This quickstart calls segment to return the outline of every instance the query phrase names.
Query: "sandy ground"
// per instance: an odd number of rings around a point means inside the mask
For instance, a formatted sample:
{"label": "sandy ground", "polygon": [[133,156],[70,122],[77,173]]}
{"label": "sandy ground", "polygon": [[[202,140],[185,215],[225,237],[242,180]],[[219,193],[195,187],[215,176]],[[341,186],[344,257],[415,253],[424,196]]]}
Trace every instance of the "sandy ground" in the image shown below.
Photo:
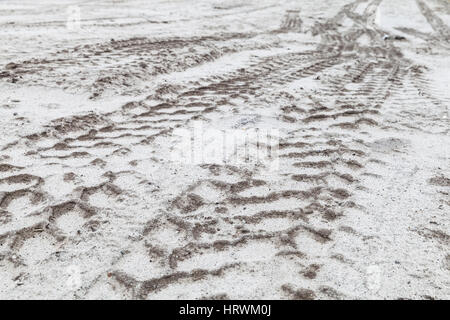
{"label": "sandy ground", "polygon": [[[0,0],[0,298],[113,299],[450,299],[450,135],[450,26],[450,2],[444,0],[228,1],[120,1]],[[221,130],[278,130],[277,170],[263,162],[195,163],[173,161],[175,130],[192,129],[196,121]],[[285,11],[300,8],[300,21]]]}

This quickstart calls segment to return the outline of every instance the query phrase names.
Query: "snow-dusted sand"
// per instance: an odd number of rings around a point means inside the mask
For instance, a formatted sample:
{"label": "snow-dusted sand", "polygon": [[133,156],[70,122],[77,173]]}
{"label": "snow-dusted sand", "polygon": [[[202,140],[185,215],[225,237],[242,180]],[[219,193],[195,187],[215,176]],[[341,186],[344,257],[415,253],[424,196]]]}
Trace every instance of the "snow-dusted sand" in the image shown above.
{"label": "snow-dusted sand", "polygon": [[[450,110],[450,2],[444,0],[228,1],[140,0],[119,1],[1,0],[0,11],[0,298],[114,299],[214,299],[450,299]],[[197,122],[221,130],[279,130],[278,167],[275,171],[264,162],[212,163],[187,163],[173,160],[176,130],[190,130]],[[286,10],[300,10],[300,22],[293,12],[285,22]]]}

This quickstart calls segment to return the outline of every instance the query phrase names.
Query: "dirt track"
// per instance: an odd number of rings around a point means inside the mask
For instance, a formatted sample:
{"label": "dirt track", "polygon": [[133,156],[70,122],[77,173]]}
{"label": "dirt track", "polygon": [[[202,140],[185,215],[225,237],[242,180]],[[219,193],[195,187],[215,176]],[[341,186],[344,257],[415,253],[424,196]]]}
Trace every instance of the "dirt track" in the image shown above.
{"label": "dirt track", "polygon": [[[12,1],[0,1],[0,41],[8,44],[0,56],[0,145],[0,274],[2,298],[124,298],[128,299],[193,298],[272,299],[349,299],[450,298],[449,215],[450,211],[449,60],[450,46],[449,3],[445,1],[406,1],[358,0],[327,3],[256,1],[243,5],[231,0],[219,6],[214,2],[161,1],[151,5],[138,1],[67,2],[20,5]],[[194,120],[241,130],[251,127],[280,129],[279,170],[271,171],[262,165],[207,164],[193,165],[170,161],[173,148],[173,130],[190,126]],[[81,6],[81,30],[66,31],[66,5]],[[299,7],[302,27],[281,28],[285,10]]]}

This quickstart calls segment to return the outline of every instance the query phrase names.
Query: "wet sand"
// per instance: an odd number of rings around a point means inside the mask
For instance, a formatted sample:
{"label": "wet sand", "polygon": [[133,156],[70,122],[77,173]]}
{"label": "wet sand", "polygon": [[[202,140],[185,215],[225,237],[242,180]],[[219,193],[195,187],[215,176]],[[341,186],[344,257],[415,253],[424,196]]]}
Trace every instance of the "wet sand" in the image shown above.
{"label": "wet sand", "polygon": [[[450,299],[450,195],[450,81],[450,3],[444,0],[268,1],[60,1],[5,1],[0,2],[0,258],[0,298],[21,299]],[[196,121],[221,130],[276,130],[279,134],[277,170],[264,163],[187,163],[173,160],[176,129],[191,130]],[[298,20],[286,11],[300,9]]]}

